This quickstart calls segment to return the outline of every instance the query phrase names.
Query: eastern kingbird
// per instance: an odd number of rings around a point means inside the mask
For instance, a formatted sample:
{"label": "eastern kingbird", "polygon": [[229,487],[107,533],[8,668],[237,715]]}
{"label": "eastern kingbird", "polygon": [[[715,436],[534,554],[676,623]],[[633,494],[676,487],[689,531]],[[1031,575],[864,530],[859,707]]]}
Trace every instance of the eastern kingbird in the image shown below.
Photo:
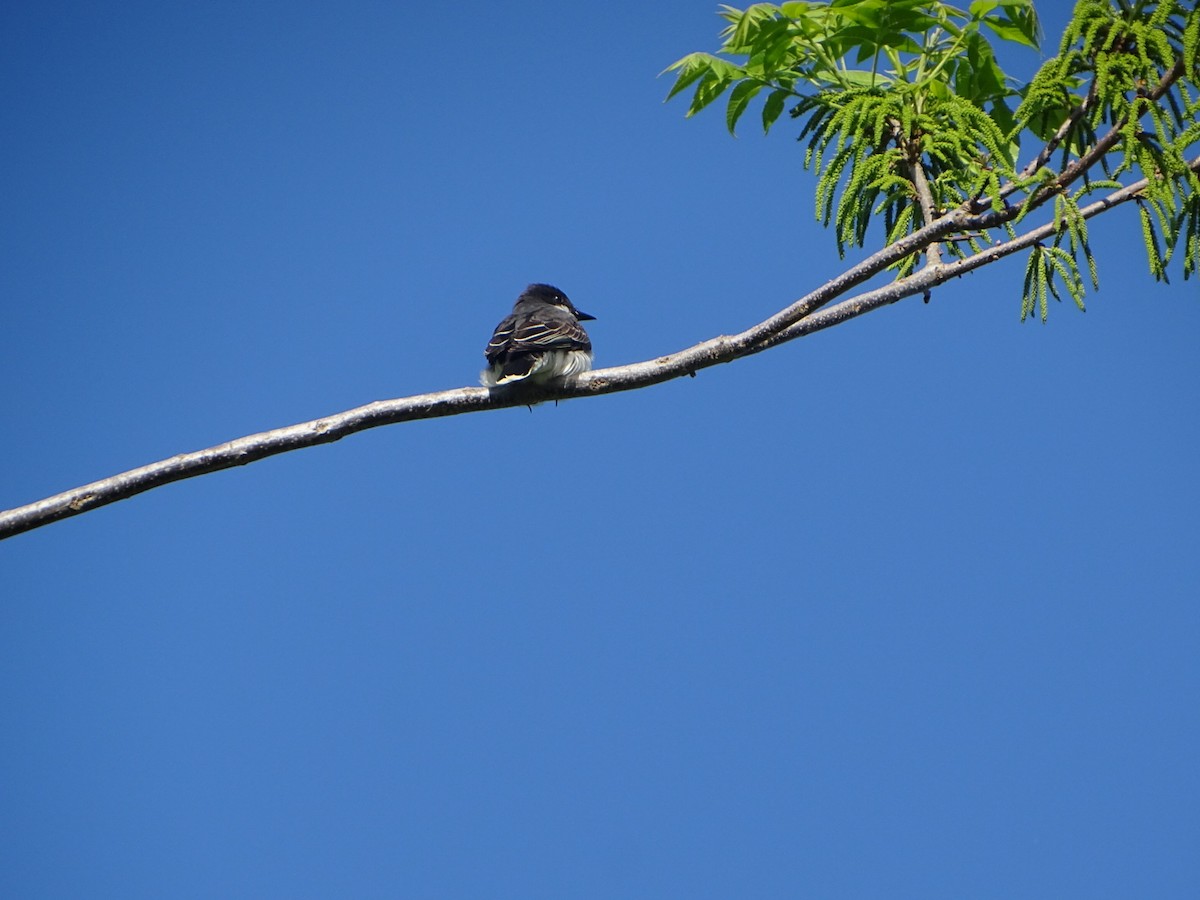
{"label": "eastern kingbird", "polygon": [[496,328],[485,350],[488,368],[481,372],[481,383],[488,388],[526,379],[538,383],[555,378],[571,376],[588,371],[592,363],[592,349],[589,337],[579,322],[595,318],[576,309],[564,293],[548,284],[531,284],[518,298],[511,313]]}

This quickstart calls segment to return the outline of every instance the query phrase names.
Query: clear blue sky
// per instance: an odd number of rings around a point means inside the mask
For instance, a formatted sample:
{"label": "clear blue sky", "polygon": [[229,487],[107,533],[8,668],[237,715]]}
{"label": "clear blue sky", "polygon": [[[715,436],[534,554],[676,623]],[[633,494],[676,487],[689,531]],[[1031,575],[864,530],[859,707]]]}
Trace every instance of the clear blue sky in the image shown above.
{"label": "clear blue sky", "polygon": [[[771,352],[641,392],[390,427],[163,489],[0,543],[0,895],[19,898],[306,897],[1187,897],[1200,879],[1200,537],[1196,448],[1200,438],[1200,288],[1150,281],[1132,208],[1092,224],[1103,284],[1084,314],[1056,305],[1048,325],[1019,324],[1019,261]],[[15,506],[140,464],[380,399],[475,383],[489,332],[527,281],[552,281],[589,313],[598,366],[638,361],[751,325],[841,270],[832,239],[812,222],[812,188],[787,121],[765,140],[750,121],[734,141],[716,112],[688,122],[657,73],[685,52],[716,47],[715,2],[458,5],[403,3],[8,3],[0,15],[0,312],[4,335],[0,507]],[[1042,4],[1053,46],[1066,4]]]}

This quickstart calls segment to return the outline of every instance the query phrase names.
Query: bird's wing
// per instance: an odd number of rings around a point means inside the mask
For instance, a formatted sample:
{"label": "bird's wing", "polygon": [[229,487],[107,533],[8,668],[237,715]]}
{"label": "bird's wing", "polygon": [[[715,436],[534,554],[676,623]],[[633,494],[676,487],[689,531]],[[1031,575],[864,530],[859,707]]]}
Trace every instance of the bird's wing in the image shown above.
{"label": "bird's wing", "polygon": [[497,325],[491,338],[485,349],[485,355],[489,363],[493,363],[508,351],[516,328],[516,315],[509,315]]}
{"label": "bird's wing", "polygon": [[517,323],[515,330],[510,340],[510,350],[518,352],[534,352],[546,350],[591,350],[591,343],[584,329],[574,319],[529,317]]}
{"label": "bird's wing", "polygon": [[534,315],[522,317],[510,316],[501,322],[484,352],[491,363],[506,355],[528,354],[554,350],[591,350],[591,343],[584,329],[573,319]]}

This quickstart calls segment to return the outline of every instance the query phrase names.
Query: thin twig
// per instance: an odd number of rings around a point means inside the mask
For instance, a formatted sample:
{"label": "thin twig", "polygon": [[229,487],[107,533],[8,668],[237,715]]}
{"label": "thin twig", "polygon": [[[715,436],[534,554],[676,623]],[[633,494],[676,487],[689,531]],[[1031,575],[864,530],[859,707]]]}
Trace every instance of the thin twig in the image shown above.
{"label": "thin twig", "polygon": [[1010,182],[1002,187],[999,193],[1001,197],[1006,197],[1020,189],[1019,184],[1026,181],[1038,172],[1049,160],[1055,151],[1067,137],[1080,119],[1084,117],[1094,103],[1097,96],[1097,88],[1095,79],[1091,80],[1087,96],[1080,105],[1076,106],[1038,153],[1021,171],[1016,182]]}

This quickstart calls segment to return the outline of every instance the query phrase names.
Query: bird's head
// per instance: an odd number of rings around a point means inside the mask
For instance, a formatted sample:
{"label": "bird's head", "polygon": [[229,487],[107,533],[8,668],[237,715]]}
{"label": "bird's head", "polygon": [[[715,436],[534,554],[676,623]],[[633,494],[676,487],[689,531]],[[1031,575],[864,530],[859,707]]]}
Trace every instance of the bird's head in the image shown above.
{"label": "bird's head", "polygon": [[519,297],[514,307],[514,311],[523,307],[546,305],[551,305],[569,313],[578,321],[594,320],[595,317],[577,309],[562,291],[552,285],[538,283],[529,285]]}

